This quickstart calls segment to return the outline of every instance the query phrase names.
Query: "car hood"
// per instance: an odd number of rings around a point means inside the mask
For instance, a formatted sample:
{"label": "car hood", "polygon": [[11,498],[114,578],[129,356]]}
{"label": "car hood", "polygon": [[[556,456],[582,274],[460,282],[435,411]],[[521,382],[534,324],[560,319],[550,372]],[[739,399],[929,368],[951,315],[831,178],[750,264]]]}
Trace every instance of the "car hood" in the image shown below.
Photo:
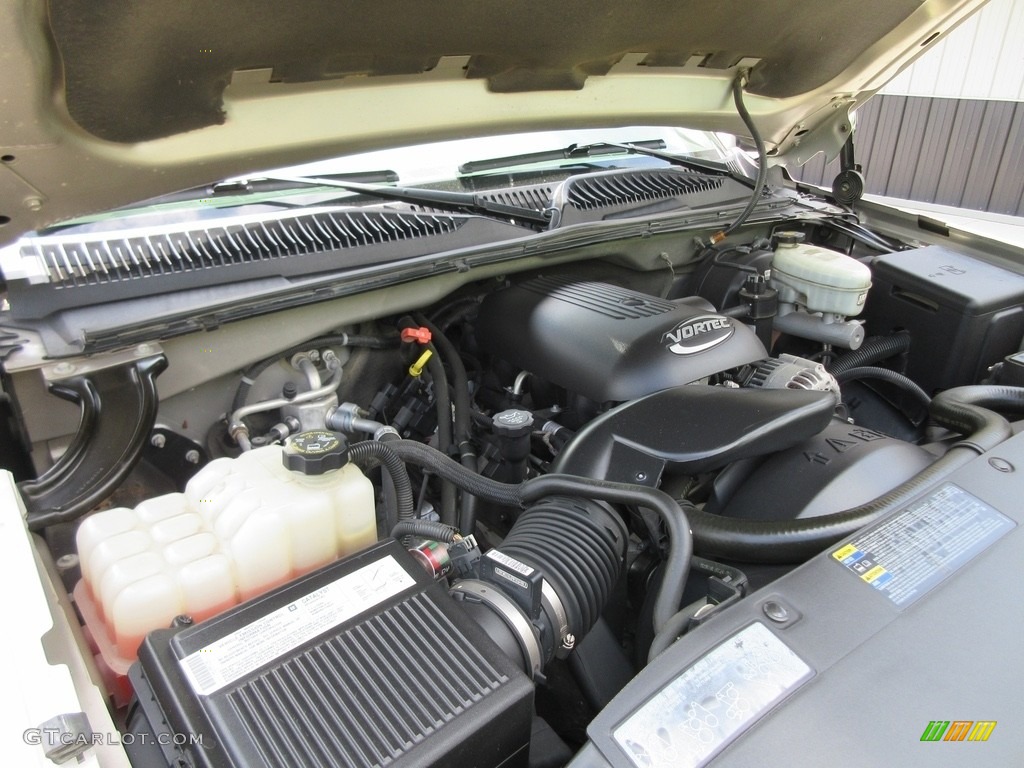
{"label": "car hood", "polygon": [[833,156],[851,130],[850,111],[982,4],[984,0],[782,0],[754,3],[737,0],[565,0],[559,4],[532,0],[501,4],[454,0],[442,4],[391,0],[332,0],[227,2],[139,0],[23,0],[0,7],[0,26],[5,74],[0,88],[0,244],[55,222],[247,172],[351,152],[438,139],[536,129],[634,125],[673,125],[745,134],[730,98],[730,85],[741,69],[749,69],[747,104],[776,162],[802,163],[821,150]]}

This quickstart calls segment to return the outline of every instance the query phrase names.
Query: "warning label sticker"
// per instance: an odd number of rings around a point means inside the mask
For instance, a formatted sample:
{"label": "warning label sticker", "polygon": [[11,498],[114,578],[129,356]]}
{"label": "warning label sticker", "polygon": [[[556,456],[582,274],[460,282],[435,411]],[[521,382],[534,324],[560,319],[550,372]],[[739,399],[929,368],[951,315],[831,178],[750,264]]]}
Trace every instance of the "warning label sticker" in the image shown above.
{"label": "warning label sticker", "polygon": [[857,535],[855,539],[830,553],[836,561],[901,607],[911,604],[1015,527],[1014,521],[956,485],[947,483],[933,493],[875,527]]}
{"label": "warning label sticker", "polygon": [[613,738],[635,768],[696,768],[703,766],[776,704],[813,676],[814,671],[765,625],[757,621],[723,642],[669,683],[613,731]]}
{"label": "warning label sticker", "polygon": [[335,627],[414,585],[415,581],[393,557],[389,555],[340,578],[260,618],[180,660],[184,672],[197,695],[208,695],[270,663],[324,632]]}

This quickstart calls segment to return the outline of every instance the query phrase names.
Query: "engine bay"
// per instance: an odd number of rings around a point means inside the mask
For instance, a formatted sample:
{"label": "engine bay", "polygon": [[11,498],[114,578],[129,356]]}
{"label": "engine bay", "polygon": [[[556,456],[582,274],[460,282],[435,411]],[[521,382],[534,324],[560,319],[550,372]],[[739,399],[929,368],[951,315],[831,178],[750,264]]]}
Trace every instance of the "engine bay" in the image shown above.
{"label": "engine bay", "polygon": [[[885,236],[842,219],[764,222],[719,245],[702,239],[684,259],[645,243],[637,252],[512,268],[418,300],[412,281],[395,312],[384,302],[355,322],[308,321],[320,330],[270,344],[242,319],[230,372],[218,371],[218,349],[196,333],[185,364],[159,339],[95,357],[8,368],[4,385],[24,414],[51,398],[82,416],[74,434],[22,415],[15,437],[32,448],[33,475],[19,484],[29,528],[40,537],[92,668],[135,766],[434,765],[562,767],[588,747],[588,727],[639,674],[672,647],[830,547],[892,513],[1014,433],[1006,417],[1021,410],[1016,387],[1024,383],[1024,277],[954,248]],[[621,736],[622,765],[655,765]],[[160,383],[184,370],[188,385],[163,398]],[[202,746],[175,743],[181,733],[202,734]],[[793,685],[806,674],[793,662]]]}

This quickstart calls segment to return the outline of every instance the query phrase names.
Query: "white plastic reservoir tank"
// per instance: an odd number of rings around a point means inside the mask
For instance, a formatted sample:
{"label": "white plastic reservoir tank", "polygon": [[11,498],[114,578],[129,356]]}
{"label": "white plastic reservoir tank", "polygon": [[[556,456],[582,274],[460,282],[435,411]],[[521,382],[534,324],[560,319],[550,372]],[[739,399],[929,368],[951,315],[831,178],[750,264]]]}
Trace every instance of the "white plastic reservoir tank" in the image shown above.
{"label": "white plastic reservoir tank", "polygon": [[136,655],[138,647],[147,632],[169,625],[176,616],[186,614],[198,622],[342,556],[362,549],[377,541],[373,485],[354,464],[347,463],[347,448],[339,434],[315,430],[292,437],[287,448],[275,445],[258,448],[234,458],[216,459],[201,469],[188,483],[185,491],[146,500],[133,509],[117,508],[96,513],[83,521],[76,535],[83,579],[74,593],[104,659],[118,675]]}

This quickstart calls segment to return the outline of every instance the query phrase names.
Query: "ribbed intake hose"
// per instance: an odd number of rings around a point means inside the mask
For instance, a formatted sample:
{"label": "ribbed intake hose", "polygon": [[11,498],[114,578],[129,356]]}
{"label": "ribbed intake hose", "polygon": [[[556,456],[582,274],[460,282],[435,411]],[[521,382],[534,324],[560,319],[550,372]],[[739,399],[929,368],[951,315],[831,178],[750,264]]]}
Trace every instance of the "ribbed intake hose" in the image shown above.
{"label": "ribbed intake hose", "polygon": [[553,656],[566,633],[580,639],[590,630],[601,614],[620,575],[628,538],[628,534],[621,516],[601,504],[585,499],[569,497],[548,497],[527,509],[518,519],[498,549],[502,553],[537,569],[560,601],[565,613],[565,633],[558,625],[562,618],[542,612],[541,623],[547,631],[541,633],[545,661]]}
{"label": "ribbed intake hose", "polygon": [[[388,444],[404,461],[427,468],[476,496],[510,507],[527,507],[496,552],[543,576],[546,588],[539,616],[526,616],[530,612],[507,595],[508,585],[469,579],[456,584],[452,593],[510,656],[522,658],[527,672],[538,673],[553,654],[568,650],[593,626],[618,578],[625,553],[627,529],[620,515],[605,504],[618,504],[647,508],[663,520],[669,535],[662,582],[655,600],[654,628],[657,632],[680,606],[693,549],[688,517],[693,505],[681,506],[661,490],[642,486],[560,474],[543,475],[518,485],[502,484],[475,473],[429,446],[406,440],[395,440]],[[500,566],[516,579],[515,568]]]}
{"label": "ribbed intake hose", "polygon": [[561,474],[542,475],[518,485],[500,483],[475,473],[429,446],[409,440],[395,440],[388,444],[405,461],[429,469],[476,496],[506,506],[521,507],[549,496],[568,495],[616,504],[642,507],[657,513],[669,533],[664,576],[655,604],[654,627],[656,632],[679,608],[693,550],[689,517],[698,511],[689,503],[682,505],[660,490],[632,484]]}
{"label": "ribbed intake hose", "polygon": [[550,496],[533,505],[520,516],[501,545],[487,552],[478,564],[480,578],[457,581],[451,593],[509,657],[520,664],[526,673],[536,677],[554,656],[565,657],[597,621],[621,573],[628,537],[627,529],[620,515],[605,505],[586,498]]}
{"label": "ribbed intake hose", "polygon": [[797,563],[807,559],[878,518],[902,506],[927,487],[938,482],[979,455],[992,449],[1011,436],[1011,427],[1003,417],[989,409],[1013,413],[1024,413],[1024,388],[979,385],[956,388],[942,392],[931,401],[930,415],[936,423],[965,436],[965,440],[957,443],[943,456],[917,475],[888,493],[864,505],[820,517],[779,521],[765,521],[730,518],[694,510],[690,510],[690,520],[697,552],[703,555],[759,563]]}

